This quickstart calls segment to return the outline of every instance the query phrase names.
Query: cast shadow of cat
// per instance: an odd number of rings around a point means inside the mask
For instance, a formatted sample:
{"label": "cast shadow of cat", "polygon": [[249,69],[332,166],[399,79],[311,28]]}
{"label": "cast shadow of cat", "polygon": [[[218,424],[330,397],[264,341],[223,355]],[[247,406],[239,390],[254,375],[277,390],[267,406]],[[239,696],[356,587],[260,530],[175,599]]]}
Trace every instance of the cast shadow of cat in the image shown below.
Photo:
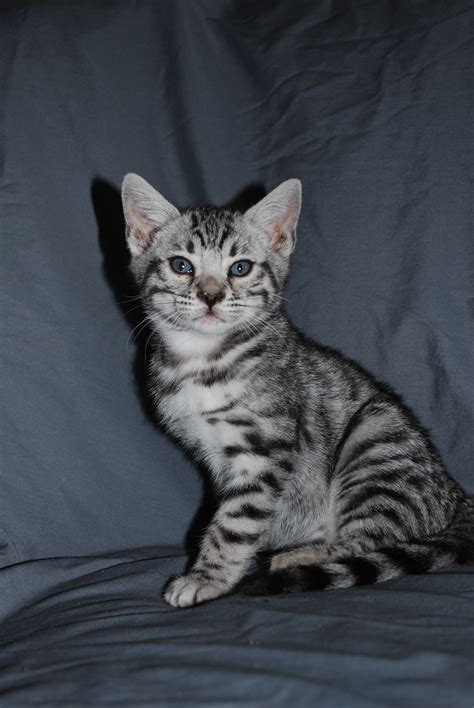
{"label": "cast shadow of cat", "polygon": [[[129,272],[129,254],[125,238],[125,227],[120,192],[114,185],[102,178],[96,177],[91,184],[91,197],[98,228],[98,239],[103,259],[103,274],[113,294],[117,308],[129,327],[135,348],[133,368],[133,377],[136,393],[145,417],[156,427],[160,428],[155,418],[150,397],[147,391],[146,379],[147,359],[151,354],[147,345],[151,333],[149,328],[144,321],[144,312],[139,302],[137,288]],[[211,519],[216,507],[213,495],[206,472],[202,465],[193,460],[200,474],[202,482],[202,494],[201,501],[185,537],[185,549],[191,564],[198,550],[198,540],[202,537],[202,532]],[[240,211],[244,211],[265,196],[265,190],[261,184],[253,184],[242,191],[232,200],[226,206]]]}

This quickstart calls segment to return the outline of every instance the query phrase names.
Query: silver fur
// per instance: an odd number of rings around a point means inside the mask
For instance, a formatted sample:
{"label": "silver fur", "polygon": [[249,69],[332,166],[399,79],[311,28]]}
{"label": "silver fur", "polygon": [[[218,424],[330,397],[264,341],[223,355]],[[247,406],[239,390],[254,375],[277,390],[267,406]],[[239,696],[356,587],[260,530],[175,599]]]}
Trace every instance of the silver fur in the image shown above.
{"label": "silver fur", "polygon": [[[314,344],[297,331],[287,319],[282,306],[282,293],[296,239],[296,227],[301,204],[301,186],[299,180],[287,180],[244,214],[222,209],[201,208],[180,212],[138,175],[128,174],[122,190],[132,268],[154,336],[149,382],[158,418],[175,438],[208,468],[221,504],[201,543],[199,554],[190,573],[169,582],[164,599],[174,607],[185,607],[219,597],[238,585],[258,551],[278,551],[258,581],[262,592],[290,592],[319,587],[344,587],[360,582],[384,580],[417,569],[428,570],[459,560],[472,529],[471,517],[463,491],[448,474],[427,435],[398,397],[357,365],[334,351]],[[244,259],[254,263],[250,273],[241,277],[228,274],[231,265]],[[177,256],[193,265],[193,274],[175,273],[170,263]]]}

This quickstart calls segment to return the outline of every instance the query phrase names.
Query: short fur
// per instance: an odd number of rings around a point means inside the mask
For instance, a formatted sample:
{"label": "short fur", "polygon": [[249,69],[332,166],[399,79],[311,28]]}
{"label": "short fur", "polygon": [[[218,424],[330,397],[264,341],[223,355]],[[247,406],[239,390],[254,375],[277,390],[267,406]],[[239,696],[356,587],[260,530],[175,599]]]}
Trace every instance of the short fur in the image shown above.
{"label": "short fur", "polygon": [[[164,599],[174,607],[186,607],[227,594],[239,584],[259,551],[270,552],[270,560],[259,573],[239,586],[252,592],[275,593],[339,587],[382,581],[408,573],[428,571],[473,558],[473,504],[446,470],[427,434],[397,395],[339,352],[313,343],[293,326],[284,312],[282,294],[295,241],[302,189],[298,180],[287,180],[244,214],[225,209],[201,208],[179,211],[139,176],[131,174],[125,178],[122,191],[131,265],[154,336],[148,382],[157,416],[166,429],[207,466],[220,503],[218,509],[202,539],[198,555],[190,572],[169,582]],[[249,260],[252,268],[243,276],[231,273],[230,267]],[[192,268],[192,272],[175,272],[176,258],[180,269]]]}

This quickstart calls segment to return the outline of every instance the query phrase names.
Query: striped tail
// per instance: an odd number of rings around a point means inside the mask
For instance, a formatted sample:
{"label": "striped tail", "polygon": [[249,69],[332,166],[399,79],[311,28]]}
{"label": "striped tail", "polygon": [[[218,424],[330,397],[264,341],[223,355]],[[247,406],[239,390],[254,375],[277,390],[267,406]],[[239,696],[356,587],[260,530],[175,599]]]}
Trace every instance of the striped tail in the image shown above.
{"label": "striped tail", "polygon": [[248,595],[265,595],[295,593],[377,583],[410,574],[419,574],[442,569],[454,564],[468,562],[474,560],[474,499],[464,499],[451,525],[442,532],[418,541],[404,543],[359,555],[317,565],[301,565],[271,572],[267,568],[243,579],[237,590]]}

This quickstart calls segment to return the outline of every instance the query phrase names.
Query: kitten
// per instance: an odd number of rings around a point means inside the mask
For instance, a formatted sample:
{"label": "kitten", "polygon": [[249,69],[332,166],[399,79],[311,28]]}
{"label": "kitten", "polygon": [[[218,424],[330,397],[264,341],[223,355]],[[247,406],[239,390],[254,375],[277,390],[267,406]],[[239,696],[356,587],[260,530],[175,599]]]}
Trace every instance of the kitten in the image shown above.
{"label": "kitten", "polygon": [[258,551],[273,551],[268,567],[257,574],[249,591],[273,593],[344,587],[387,580],[407,573],[433,570],[473,557],[474,506],[447,471],[424,430],[397,396],[357,365],[334,350],[317,345],[296,330],[283,311],[281,293],[287,276],[301,203],[301,184],[296,178],[284,182],[244,214],[225,209],[201,208],[179,211],[138,175],[130,174],[124,178],[122,193],[131,265],[154,336],[148,382],[158,418],[168,431],[208,467],[220,505],[200,544],[200,551],[190,572],[172,580],[164,592],[166,601],[177,608],[194,605],[226,594],[240,582]]}

